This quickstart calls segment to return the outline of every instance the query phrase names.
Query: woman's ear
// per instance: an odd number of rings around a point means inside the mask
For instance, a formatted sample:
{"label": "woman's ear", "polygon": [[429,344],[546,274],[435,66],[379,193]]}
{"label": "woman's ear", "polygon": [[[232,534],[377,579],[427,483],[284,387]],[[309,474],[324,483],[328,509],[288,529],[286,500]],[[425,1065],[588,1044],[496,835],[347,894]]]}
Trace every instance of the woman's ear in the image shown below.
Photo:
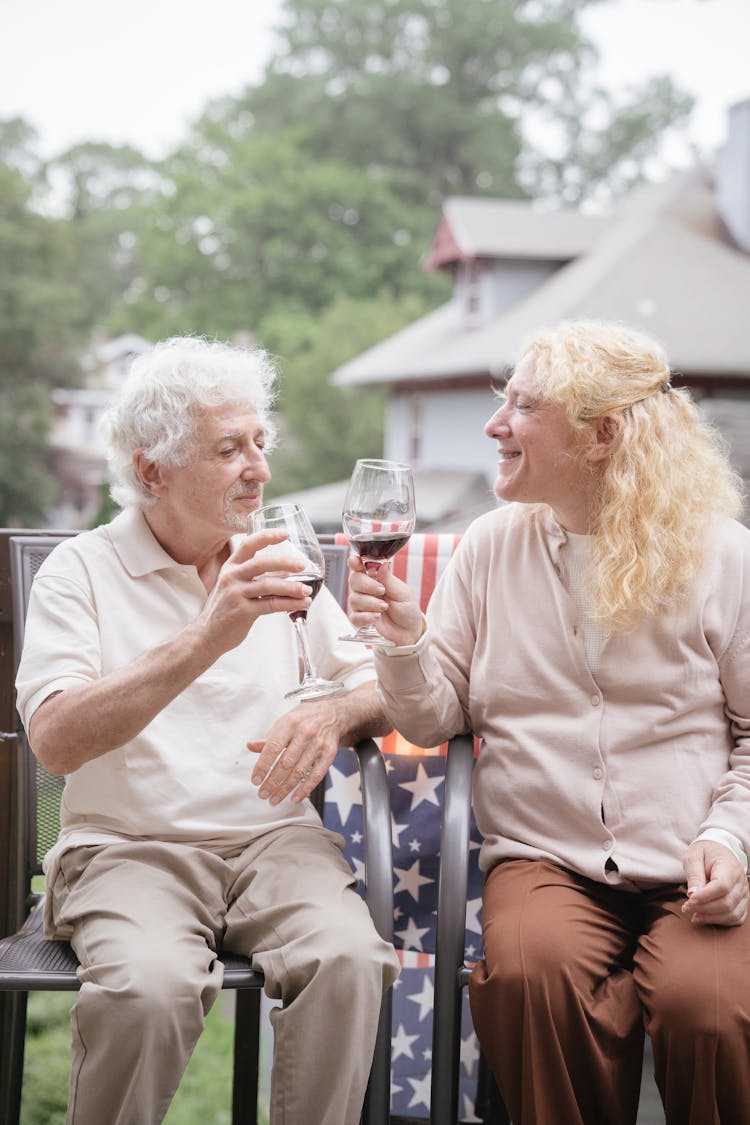
{"label": "woman's ear", "polygon": [[594,441],[589,451],[588,458],[590,462],[597,463],[606,459],[613,451],[620,434],[620,418],[615,415],[606,415],[597,420],[594,427]]}
{"label": "woman's ear", "polygon": [[158,463],[145,457],[142,450],[137,450],[132,459],[133,468],[142,485],[151,495],[158,497],[162,495],[164,490],[164,484],[160,467]]}

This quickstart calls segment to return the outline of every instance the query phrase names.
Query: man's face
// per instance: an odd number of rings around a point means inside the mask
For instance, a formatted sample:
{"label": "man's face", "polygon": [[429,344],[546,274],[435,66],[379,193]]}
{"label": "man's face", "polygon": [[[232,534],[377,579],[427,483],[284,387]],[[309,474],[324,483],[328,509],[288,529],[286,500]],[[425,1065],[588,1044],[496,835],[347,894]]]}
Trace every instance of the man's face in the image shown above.
{"label": "man's face", "polygon": [[265,432],[255,410],[248,405],[228,404],[215,407],[203,407],[197,412],[192,454],[188,463],[180,467],[161,467],[161,478],[165,488],[159,502],[169,509],[170,517],[189,522],[191,535],[202,540],[246,531],[249,514],[261,507],[263,486],[271,478],[264,452]]}

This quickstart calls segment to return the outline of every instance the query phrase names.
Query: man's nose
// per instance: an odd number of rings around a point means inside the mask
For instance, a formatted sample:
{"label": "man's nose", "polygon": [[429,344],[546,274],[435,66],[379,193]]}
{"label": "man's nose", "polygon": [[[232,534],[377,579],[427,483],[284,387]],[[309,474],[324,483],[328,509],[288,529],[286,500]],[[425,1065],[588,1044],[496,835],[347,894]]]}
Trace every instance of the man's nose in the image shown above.
{"label": "man's nose", "polygon": [[245,457],[245,464],[242,471],[242,477],[266,481],[270,480],[271,476],[266,457],[259,449]]}

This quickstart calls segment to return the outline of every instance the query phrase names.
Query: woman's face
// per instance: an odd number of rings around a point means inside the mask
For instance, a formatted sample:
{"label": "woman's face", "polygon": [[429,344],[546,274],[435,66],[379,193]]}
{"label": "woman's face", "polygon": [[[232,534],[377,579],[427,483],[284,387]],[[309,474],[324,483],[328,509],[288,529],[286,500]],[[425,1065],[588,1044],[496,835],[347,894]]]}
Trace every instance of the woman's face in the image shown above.
{"label": "woman's face", "polygon": [[485,434],[496,441],[499,457],[495,493],[500,499],[525,503],[545,503],[551,507],[559,523],[573,533],[589,532],[598,475],[597,467],[581,459],[581,448],[594,440],[591,435],[575,430],[568,420],[562,407],[546,402],[541,396],[535,375],[533,355],[526,355],[507,384],[503,402],[485,426]]}

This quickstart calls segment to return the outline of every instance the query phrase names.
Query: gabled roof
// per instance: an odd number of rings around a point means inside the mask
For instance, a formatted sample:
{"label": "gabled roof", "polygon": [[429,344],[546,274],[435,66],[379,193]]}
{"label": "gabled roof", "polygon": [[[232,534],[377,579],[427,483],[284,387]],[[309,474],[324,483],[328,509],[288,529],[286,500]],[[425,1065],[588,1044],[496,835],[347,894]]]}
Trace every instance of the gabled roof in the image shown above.
{"label": "gabled roof", "polygon": [[591,318],[622,321],[655,337],[664,345],[674,368],[683,373],[750,376],[750,258],[729,243],[718,219],[712,194],[701,175],[692,173],[639,192],[602,233],[590,249],[556,271],[537,288],[481,328],[468,328],[455,299],[336,370],[333,381],[342,384],[392,383],[500,373],[514,363],[523,340],[534,331],[566,319]]}
{"label": "gabled roof", "polygon": [[571,210],[540,210],[535,204],[523,201],[462,197],[450,197],[444,201],[443,215],[432,245],[423,263],[425,270],[436,269],[460,260],[468,261],[480,258],[568,261],[590,248],[611,220],[607,217],[586,214]]}

